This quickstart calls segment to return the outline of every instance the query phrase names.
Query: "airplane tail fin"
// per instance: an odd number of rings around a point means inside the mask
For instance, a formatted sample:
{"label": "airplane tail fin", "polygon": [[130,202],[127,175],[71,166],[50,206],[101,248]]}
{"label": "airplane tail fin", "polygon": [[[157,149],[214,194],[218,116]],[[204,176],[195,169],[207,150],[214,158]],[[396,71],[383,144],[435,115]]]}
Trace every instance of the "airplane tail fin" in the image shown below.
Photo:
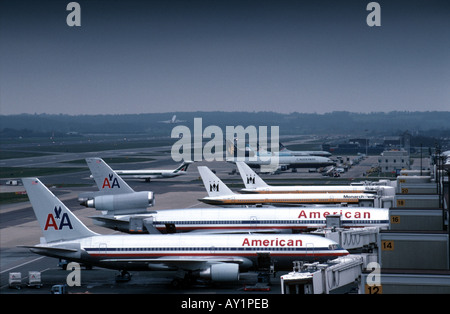
{"label": "airplane tail fin", "polygon": [[106,194],[112,195],[114,194],[131,193],[135,191],[107,164],[100,158],[86,158],[87,164],[98,187],[99,191],[103,192]]}
{"label": "airplane tail fin", "polygon": [[208,196],[213,197],[219,196],[230,195],[235,194],[207,167],[205,166],[200,166],[199,165],[198,170],[202,179],[206,190],[208,194]]}
{"label": "airplane tail fin", "polygon": [[239,170],[239,172],[246,188],[248,189],[264,187],[269,187],[245,162],[236,162],[236,164]]}
{"label": "airplane tail fin", "polygon": [[174,170],[175,173],[182,172],[186,172],[190,164],[194,162],[192,161],[184,161],[179,167]]}
{"label": "airplane tail fin", "polygon": [[86,227],[60,200],[37,178],[23,178],[22,181],[38,221],[43,232],[46,242],[63,241],[70,240],[97,235],[97,234]]}
{"label": "airplane tail fin", "polygon": [[228,138],[226,141],[226,149],[227,157],[236,157],[236,148],[235,143],[232,143]]}

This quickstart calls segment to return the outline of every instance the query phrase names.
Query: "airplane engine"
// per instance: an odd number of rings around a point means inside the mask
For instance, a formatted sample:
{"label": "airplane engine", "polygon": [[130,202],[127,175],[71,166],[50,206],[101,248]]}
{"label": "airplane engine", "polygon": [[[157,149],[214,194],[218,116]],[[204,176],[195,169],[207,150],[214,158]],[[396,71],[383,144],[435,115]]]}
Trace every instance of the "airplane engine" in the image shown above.
{"label": "airplane engine", "polygon": [[143,191],[129,194],[107,195],[97,196],[92,199],[88,200],[83,204],[87,207],[94,208],[97,210],[104,211],[113,212],[116,214],[126,214],[131,210],[135,213],[139,213],[135,210],[139,210],[139,212],[145,212],[147,207],[152,206],[155,204],[154,196],[153,192]]}
{"label": "airplane engine", "polygon": [[235,263],[222,263],[220,264],[213,264],[208,268],[200,272],[200,277],[206,279],[210,280],[214,282],[224,282],[239,281],[239,265]]}

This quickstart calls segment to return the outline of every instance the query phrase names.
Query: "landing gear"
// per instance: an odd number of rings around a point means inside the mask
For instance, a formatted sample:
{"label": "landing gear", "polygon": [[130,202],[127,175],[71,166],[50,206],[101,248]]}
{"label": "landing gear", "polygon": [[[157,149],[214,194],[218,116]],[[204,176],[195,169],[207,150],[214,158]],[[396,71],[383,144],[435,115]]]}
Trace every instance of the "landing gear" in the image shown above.
{"label": "landing gear", "polygon": [[116,276],[116,282],[127,282],[131,280],[131,274],[124,270],[123,270],[117,275]]}
{"label": "landing gear", "polygon": [[186,273],[182,274],[179,274],[172,280],[171,285],[174,288],[182,288],[191,286],[197,283],[197,278],[190,273]]}

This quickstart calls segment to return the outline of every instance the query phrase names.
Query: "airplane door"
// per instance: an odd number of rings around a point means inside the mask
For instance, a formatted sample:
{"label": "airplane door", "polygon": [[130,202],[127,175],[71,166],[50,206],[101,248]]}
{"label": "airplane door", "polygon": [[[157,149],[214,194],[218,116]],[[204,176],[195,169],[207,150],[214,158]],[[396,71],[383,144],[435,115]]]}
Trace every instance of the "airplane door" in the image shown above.
{"label": "airplane door", "polygon": [[251,216],[250,219],[251,226],[257,226],[257,217],[255,216]]}

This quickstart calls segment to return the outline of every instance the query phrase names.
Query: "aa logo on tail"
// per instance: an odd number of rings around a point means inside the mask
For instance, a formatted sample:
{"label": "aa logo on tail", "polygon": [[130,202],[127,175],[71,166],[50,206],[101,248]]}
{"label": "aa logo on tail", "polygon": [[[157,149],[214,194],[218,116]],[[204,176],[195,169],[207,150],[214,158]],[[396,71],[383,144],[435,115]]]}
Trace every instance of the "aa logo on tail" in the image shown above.
{"label": "aa logo on tail", "polygon": [[109,174],[107,178],[105,178],[103,184],[102,189],[104,189],[106,187],[110,188],[110,189],[115,187],[120,188],[120,187],[119,183],[117,179],[113,174]]}
{"label": "aa logo on tail", "polygon": [[65,227],[68,227],[69,229],[73,229],[71,222],[67,213],[62,213],[62,216],[61,214],[62,210],[61,207],[59,207],[55,206],[54,211],[55,216],[53,213],[48,214],[44,230],[48,230],[48,228],[53,228],[56,230],[61,230]]}

